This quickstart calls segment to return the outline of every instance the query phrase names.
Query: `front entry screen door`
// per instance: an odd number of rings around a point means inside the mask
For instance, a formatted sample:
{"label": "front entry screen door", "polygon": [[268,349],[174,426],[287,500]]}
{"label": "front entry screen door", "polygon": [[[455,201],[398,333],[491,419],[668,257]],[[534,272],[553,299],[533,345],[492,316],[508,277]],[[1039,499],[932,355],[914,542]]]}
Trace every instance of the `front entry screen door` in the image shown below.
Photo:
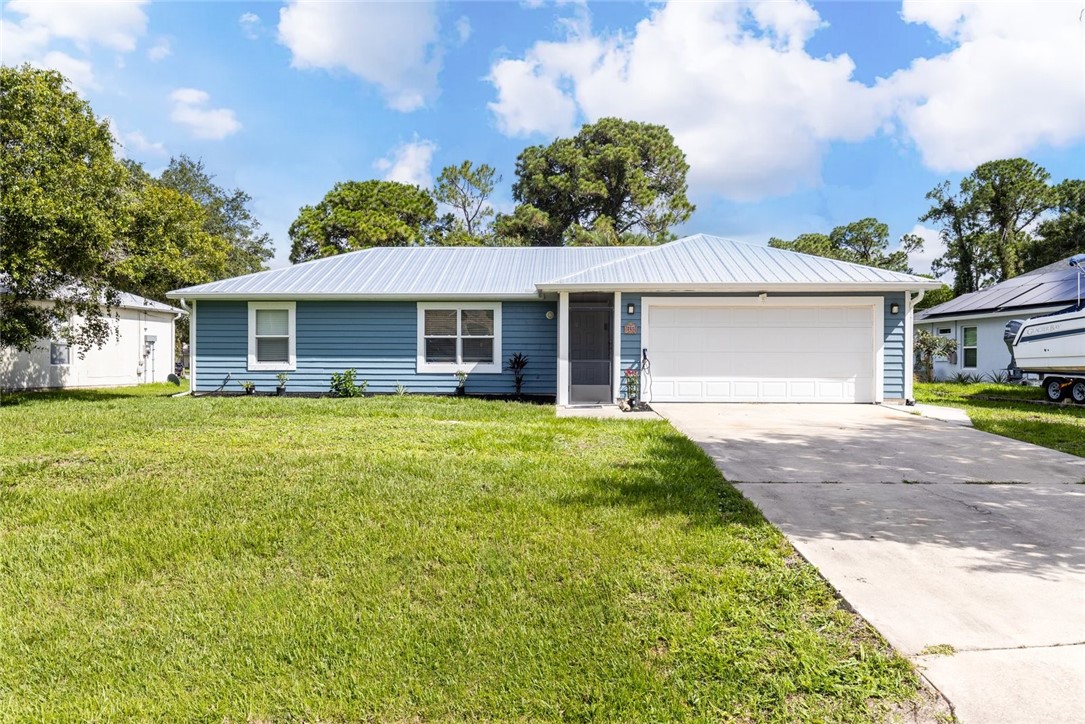
{"label": "front entry screen door", "polygon": [[574,309],[570,309],[570,348],[571,380],[570,401],[574,403],[598,403],[611,401],[612,355],[611,311],[607,309]]}

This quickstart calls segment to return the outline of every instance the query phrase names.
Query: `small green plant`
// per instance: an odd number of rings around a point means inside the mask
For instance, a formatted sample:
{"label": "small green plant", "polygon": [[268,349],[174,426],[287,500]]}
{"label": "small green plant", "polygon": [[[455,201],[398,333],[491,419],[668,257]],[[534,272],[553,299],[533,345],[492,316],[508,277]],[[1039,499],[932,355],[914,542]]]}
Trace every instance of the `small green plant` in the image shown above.
{"label": "small green plant", "polygon": [[914,349],[920,360],[924,381],[933,382],[934,378],[933,361],[935,357],[947,357],[957,351],[957,340],[950,338],[936,335],[926,330],[918,329],[915,334]]}
{"label": "small green plant", "polygon": [[953,383],[967,385],[982,382],[982,376],[965,373],[957,373],[953,378]]}
{"label": "small green plant", "polygon": [[406,386],[401,383],[397,381],[395,388],[395,394],[398,396],[405,396],[408,394],[408,390]]}
{"label": "small green plant", "polygon": [[330,391],[339,397],[355,397],[364,396],[368,387],[368,383],[366,380],[356,381],[356,371],[353,367],[341,373],[333,373],[331,377],[331,384]]}
{"label": "small green plant", "polygon": [[455,374],[458,381],[456,392],[457,395],[464,395],[466,390],[466,383],[469,376],[468,372],[464,370],[458,370]]}
{"label": "small green plant", "polygon": [[519,396],[521,395],[524,378],[523,371],[528,363],[528,358],[519,352],[509,358],[506,364],[506,370],[514,372],[515,395]]}
{"label": "small green plant", "polygon": [[239,381],[239,385],[244,389],[245,394],[254,394],[256,386],[254,382],[245,380],[247,381]]}
{"label": "small green plant", "polygon": [[1008,384],[1010,381],[1010,376],[1008,370],[994,370],[985,376],[988,381],[997,384]]}
{"label": "small green plant", "polygon": [[286,372],[276,374],[276,378],[280,387],[285,387],[289,377],[289,376]]}

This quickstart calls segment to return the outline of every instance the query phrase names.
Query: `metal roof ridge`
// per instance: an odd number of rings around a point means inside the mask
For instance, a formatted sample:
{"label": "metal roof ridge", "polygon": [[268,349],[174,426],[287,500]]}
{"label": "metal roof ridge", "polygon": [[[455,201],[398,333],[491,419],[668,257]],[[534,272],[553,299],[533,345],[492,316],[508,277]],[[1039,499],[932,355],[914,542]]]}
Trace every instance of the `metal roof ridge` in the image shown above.
{"label": "metal roof ridge", "polygon": [[631,261],[651,253],[659,251],[673,244],[678,244],[686,242],[705,235],[701,234],[696,234],[662,244],[650,246],[606,247],[588,247],[592,248],[639,248],[641,251],[632,254],[581,269],[573,273],[552,279],[535,282],[536,286],[558,284],[576,277],[596,270]]}

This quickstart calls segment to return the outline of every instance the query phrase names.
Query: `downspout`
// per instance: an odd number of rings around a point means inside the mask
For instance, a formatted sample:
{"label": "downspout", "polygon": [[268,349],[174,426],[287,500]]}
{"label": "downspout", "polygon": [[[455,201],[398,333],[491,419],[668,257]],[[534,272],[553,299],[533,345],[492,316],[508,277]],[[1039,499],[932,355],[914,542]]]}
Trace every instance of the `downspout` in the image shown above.
{"label": "downspout", "polygon": [[914,339],[914,307],[921,302],[925,295],[925,290],[921,289],[914,298],[908,293],[905,324],[906,353],[905,360],[905,406],[915,406],[914,391],[914,364],[915,360]]}

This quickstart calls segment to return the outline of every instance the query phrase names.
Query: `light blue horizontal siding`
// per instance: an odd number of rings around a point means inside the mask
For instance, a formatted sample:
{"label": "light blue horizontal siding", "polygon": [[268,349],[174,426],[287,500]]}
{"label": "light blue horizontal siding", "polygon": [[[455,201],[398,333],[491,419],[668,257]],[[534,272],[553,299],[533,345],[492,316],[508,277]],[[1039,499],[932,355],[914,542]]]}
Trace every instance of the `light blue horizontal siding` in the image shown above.
{"label": "light blue horizontal siding", "polygon": [[[884,294],[884,310],[883,393],[885,399],[900,399],[904,398],[905,382],[905,322],[906,292]],[[895,316],[891,312],[891,307],[894,303],[899,305],[899,311]]]}
{"label": "light blue horizontal siding", "polygon": [[[416,374],[417,334],[417,305],[412,302],[298,302],[296,307],[297,369],[289,372],[289,392],[328,392],[332,373],[355,368],[358,380],[368,380],[370,392],[394,392],[398,382],[417,393],[453,393],[458,383],[453,374]],[[196,318],[196,391],[209,391],[218,387],[228,372],[233,377],[226,389],[240,392],[239,381],[252,380],[260,391],[272,391],[277,385],[276,372],[247,372],[248,320],[247,302],[199,301]],[[555,302],[506,302],[502,304],[502,362],[519,351],[528,358],[523,389],[524,394],[554,395],[556,387],[556,320],[545,319],[547,311],[556,311]],[[513,394],[515,378],[511,372],[496,374],[471,374],[466,387],[470,394]]]}

